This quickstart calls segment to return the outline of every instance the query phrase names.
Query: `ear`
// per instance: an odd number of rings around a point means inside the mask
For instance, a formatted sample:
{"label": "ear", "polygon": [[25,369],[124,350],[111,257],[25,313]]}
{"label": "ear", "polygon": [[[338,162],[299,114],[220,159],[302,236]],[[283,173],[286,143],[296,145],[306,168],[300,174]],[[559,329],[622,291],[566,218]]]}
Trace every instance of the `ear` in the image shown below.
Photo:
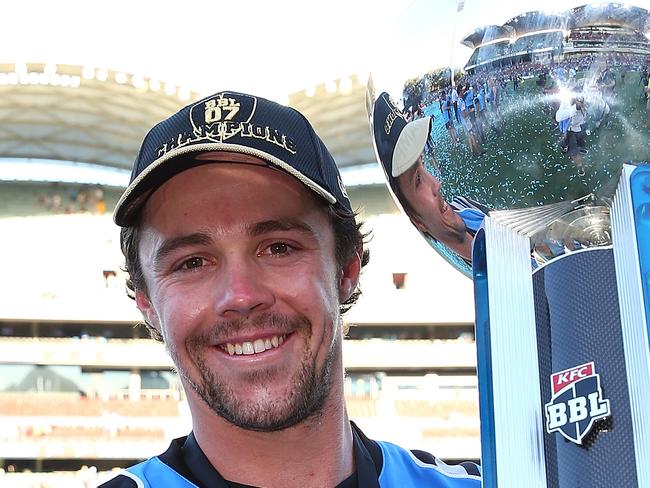
{"label": "ear", "polygon": [[151,303],[149,299],[146,295],[142,290],[136,289],[135,294],[135,298],[136,304],[138,308],[142,314],[145,320],[150,326],[154,328],[162,335],[160,325],[157,314]]}
{"label": "ear", "polygon": [[347,301],[356,289],[358,284],[361,268],[361,257],[363,254],[363,247],[359,246],[347,264],[343,267],[339,284],[339,300],[341,304]]}

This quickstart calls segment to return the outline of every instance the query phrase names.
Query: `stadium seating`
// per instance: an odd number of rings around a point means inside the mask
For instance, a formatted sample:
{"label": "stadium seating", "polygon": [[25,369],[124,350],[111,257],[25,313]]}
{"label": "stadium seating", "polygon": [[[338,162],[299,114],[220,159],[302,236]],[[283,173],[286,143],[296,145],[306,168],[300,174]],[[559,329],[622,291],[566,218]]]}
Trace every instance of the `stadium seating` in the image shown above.
{"label": "stadium seating", "polygon": [[89,439],[98,440],[102,439],[121,440],[131,439],[146,440],[164,440],[165,437],[163,428],[142,428],[130,427],[111,429],[104,427],[64,426],[59,426],[55,425],[46,430],[35,428],[26,429],[23,438],[43,437],[49,440],[56,440]]}
{"label": "stadium seating", "polygon": [[544,33],[521,37],[515,41],[511,47],[511,51],[513,55],[518,54],[531,52],[542,49],[551,48],[562,48],[563,34],[562,32],[552,32],[550,33]]}
{"label": "stadium seating", "polygon": [[376,401],[368,397],[346,397],[346,402],[348,413],[351,418],[368,417],[372,417],[377,416],[377,410]]}
{"label": "stadium seating", "polygon": [[179,416],[178,401],[171,398],[145,398],[135,401],[126,401],[122,398],[115,398],[107,400],[88,398],[77,394],[55,393],[11,393],[3,392],[0,396],[0,411],[3,415],[29,417],[33,416],[90,417],[101,417],[110,414],[115,414],[126,417],[175,417]]}
{"label": "stadium seating", "polygon": [[[32,216],[72,213],[102,213],[111,212],[115,205],[119,196],[119,192],[113,189],[101,189],[103,205],[97,206],[99,200],[94,196],[96,188],[88,185],[57,183],[39,183],[0,181],[0,218],[9,217]],[[89,196],[79,198],[80,194]]]}
{"label": "stadium seating", "polygon": [[479,426],[454,426],[449,428],[443,427],[428,427],[422,429],[422,435],[425,439],[429,438],[452,437],[475,437],[479,435]]}
{"label": "stadium seating", "polygon": [[397,399],[395,403],[398,415],[406,417],[435,417],[446,418],[455,413],[461,413],[468,416],[478,417],[478,404],[474,402],[458,400],[459,401],[440,401],[418,400],[407,400]]}

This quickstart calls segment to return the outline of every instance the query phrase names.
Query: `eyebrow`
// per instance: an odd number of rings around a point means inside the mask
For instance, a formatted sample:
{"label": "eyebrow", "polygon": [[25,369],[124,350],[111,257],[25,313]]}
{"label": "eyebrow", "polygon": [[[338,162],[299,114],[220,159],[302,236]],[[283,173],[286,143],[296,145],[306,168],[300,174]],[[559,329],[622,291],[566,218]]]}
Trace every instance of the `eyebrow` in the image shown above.
{"label": "eyebrow", "polygon": [[420,165],[416,164],[414,167],[414,170],[409,179],[412,187],[415,188],[417,187],[417,175],[419,170],[418,166]]}
{"label": "eyebrow", "polygon": [[[276,231],[297,231],[312,237],[316,238],[317,234],[312,227],[305,223],[297,220],[286,219],[284,220],[272,220],[262,221],[251,225],[245,230],[250,237],[255,237]],[[213,240],[207,233],[200,232],[190,234],[176,237],[165,240],[155,253],[153,262],[158,263],[171,253],[180,248],[188,246],[206,246],[212,244]]]}
{"label": "eyebrow", "polygon": [[284,219],[282,220],[269,220],[256,223],[250,226],[247,231],[250,237],[255,237],[271,232],[278,231],[296,231],[313,237],[317,237],[316,233],[313,228],[304,222],[290,219]]}
{"label": "eyebrow", "polygon": [[186,246],[199,245],[209,245],[212,241],[211,237],[204,233],[198,232],[187,235],[172,238],[165,240],[161,246],[156,250],[153,262],[158,263],[168,255],[178,249]]}

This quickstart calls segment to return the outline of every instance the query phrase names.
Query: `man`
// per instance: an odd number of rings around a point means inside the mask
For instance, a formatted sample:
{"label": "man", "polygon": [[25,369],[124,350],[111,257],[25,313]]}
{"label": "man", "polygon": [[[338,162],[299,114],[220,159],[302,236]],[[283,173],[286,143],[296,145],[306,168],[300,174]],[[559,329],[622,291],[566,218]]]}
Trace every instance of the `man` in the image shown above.
{"label": "man", "polygon": [[643,90],[644,94],[646,98],[646,127],[650,127],[650,78],[648,78],[646,84],[646,85]]}
{"label": "man", "polygon": [[477,207],[473,208],[471,200],[461,197],[454,197],[451,203],[447,203],[441,193],[441,182],[425,168],[420,156],[413,165],[407,168],[402,167],[393,173],[396,177],[396,185],[398,189],[398,196],[405,204],[405,210],[418,230],[430,236],[444,244],[467,261],[471,261],[472,242],[473,237],[480,227],[487,212]]}
{"label": "man", "polygon": [[457,146],[460,141],[457,134],[455,127],[453,123],[453,119],[451,113],[451,104],[449,98],[443,90],[440,96],[440,109],[446,129],[452,142],[453,146]]}
{"label": "man", "polygon": [[605,99],[609,102],[611,97],[613,96],[616,85],[616,75],[612,69],[606,63],[599,76],[597,81],[597,85],[600,89]]}
{"label": "man", "polygon": [[579,176],[585,176],[584,165],[582,159],[582,155],[587,153],[585,137],[585,131],[583,127],[586,121],[586,111],[583,98],[576,98],[570,108],[570,119],[567,133],[568,153],[573,161]]}
{"label": "man", "polygon": [[[478,101],[475,96],[474,88],[467,82],[461,92],[460,92],[463,104],[459,104],[461,107],[461,118],[465,117],[468,124],[469,129],[468,131],[473,133],[477,141],[476,147],[478,147],[485,142],[485,138],[482,125],[477,113],[477,103]],[[482,148],[477,153],[482,154],[483,153]]]}
{"label": "man", "polygon": [[472,120],[471,114],[467,107],[464,95],[465,95],[464,88],[460,87],[459,109],[461,114],[461,124],[464,130],[467,142],[473,155],[480,156],[484,155],[484,151],[479,140],[478,131],[478,124]]}
{"label": "man", "polygon": [[[375,103],[373,111],[373,132],[378,155],[394,193],[415,226],[423,233],[440,242],[467,261],[471,261],[472,240],[489,209],[482,205],[463,197],[455,197],[451,203],[446,202],[442,194],[440,181],[424,167],[422,154],[430,133],[430,120],[424,118],[409,123],[403,118],[393,118],[396,108],[387,93],[382,93]],[[388,132],[386,121],[393,119]]]}
{"label": "man", "polygon": [[156,126],[146,136],[133,169],[131,183],[116,206],[114,219],[122,227],[121,242],[135,299],[153,336],[163,340],[182,381],[192,417],[193,431],[186,437],[174,440],[166,452],[134,466],[102,486],[106,488],[157,487],[294,487],[479,486],[478,469],[473,465],[450,467],[426,453],[413,453],[387,443],[370,441],[347,417],[343,391],[342,332],[341,314],[356,300],[359,273],[369,256],[363,250],[363,237],[333,159],[306,119],[294,110],[255,96],[223,91],[187,107]]}
{"label": "man", "polygon": [[451,102],[453,106],[456,119],[457,122],[460,123],[460,116],[458,107],[459,95],[457,90],[455,86],[454,87],[452,83],[451,92]]}

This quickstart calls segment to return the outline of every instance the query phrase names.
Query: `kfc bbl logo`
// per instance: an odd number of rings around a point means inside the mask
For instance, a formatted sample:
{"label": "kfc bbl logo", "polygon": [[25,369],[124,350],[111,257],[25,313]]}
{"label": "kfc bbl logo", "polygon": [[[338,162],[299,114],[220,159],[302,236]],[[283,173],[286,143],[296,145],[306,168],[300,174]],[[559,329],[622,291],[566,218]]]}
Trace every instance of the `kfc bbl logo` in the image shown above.
{"label": "kfc bbl logo", "polygon": [[599,375],[595,373],[594,363],[590,362],[551,375],[551,388],[552,394],[551,401],[545,405],[546,417],[546,429],[548,433],[558,432],[570,441],[582,445],[582,440],[591,429],[595,421],[610,415],[610,407],[609,400],[603,399]]}

